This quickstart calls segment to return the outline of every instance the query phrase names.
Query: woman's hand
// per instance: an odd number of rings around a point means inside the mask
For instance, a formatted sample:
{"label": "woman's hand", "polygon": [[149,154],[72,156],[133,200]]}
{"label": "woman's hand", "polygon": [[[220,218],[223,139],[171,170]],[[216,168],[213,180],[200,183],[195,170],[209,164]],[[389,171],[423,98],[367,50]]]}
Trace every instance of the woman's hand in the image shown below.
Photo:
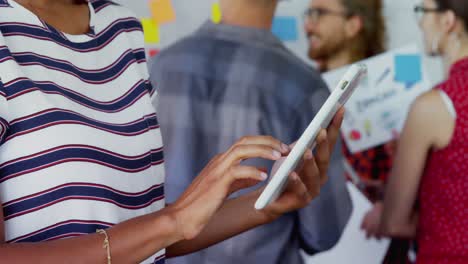
{"label": "woman's hand", "polygon": [[361,225],[361,229],[366,233],[366,237],[369,239],[374,237],[377,239],[381,239],[380,228],[380,224],[383,212],[383,202],[376,202],[371,210],[368,212],[366,214]]}
{"label": "woman's hand", "polygon": [[389,142],[384,145],[384,148],[387,154],[392,157],[396,154],[397,149],[398,145],[398,138],[395,138],[395,139]]}
{"label": "woman's hand", "polygon": [[191,253],[202,249],[258,226],[275,220],[283,214],[305,207],[320,193],[320,189],[327,179],[327,172],[331,153],[339,133],[344,112],[342,109],[336,116],[327,133],[322,130],[317,140],[317,147],[315,157],[310,150],[304,155],[302,163],[292,175],[284,192],[278,199],[270,204],[264,210],[255,210],[254,205],[263,189],[235,198],[225,202],[226,197],[237,190],[255,185],[266,177],[266,173],[259,169],[238,165],[242,160],[254,157],[261,157],[277,161],[274,167],[279,167],[281,158],[278,152],[272,155],[272,151],[280,151],[284,156],[289,152],[289,148],[276,140],[268,137],[257,137],[247,138],[239,142],[227,152],[215,158],[200,175],[178,202],[167,209],[173,211],[180,230],[179,242],[168,248],[167,255],[173,257]]}
{"label": "woman's hand", "polygon": [[261,158],[271,160],[279,160],[281,157],[289,152],[289,147],[272,137],[260,136],[253,137],[246,137],[240,140],[224,153],[216,156],[211,161],[193,182],[179,199],[168,208],[171,212],[177,224],[181,239],[189,240],[195,237],[199,234],[222,205],[228,196],[239,189],[250,187],[268,178],[266,172],[254,167],[240,165],[242,161],[251,158]]}
{"label": "woman's hand", "polygon": [[[327,130],[322,130],[317,138],[316,143],[317,143],[315,157],[310,149],[303,156],[303,161],[290,176],[290,179],[285,190],[279,198],[268,206],[262,211],[274,219],[286,213],[303,208],[307,205],[320,194],[320,190],[326,182],[328,178],[328,168],[330,163],[331,155],[338,137],[344,114],[343,108],[337,114]],[[272,176],[284,160],[284,158],[273,165]]]}

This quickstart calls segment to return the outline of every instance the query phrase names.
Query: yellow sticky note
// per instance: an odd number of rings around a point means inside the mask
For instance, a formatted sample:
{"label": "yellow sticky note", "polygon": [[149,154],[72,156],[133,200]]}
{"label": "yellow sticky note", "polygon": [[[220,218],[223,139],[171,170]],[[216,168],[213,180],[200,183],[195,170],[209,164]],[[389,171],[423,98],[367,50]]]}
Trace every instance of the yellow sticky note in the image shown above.
{"label": "yellow sticky note", "polygon": [[159,30],[159,26],[155,24],[153,20],[150,18],[142,18],[141,21],[143,27],[144,35],[145,42],[148,44],[155,44],[160,42]]}
{"label": "yellow sticky note", "polygon": [[161,25],[165,23],[173,22],[176,18],[175,12],[172,4],[171,0],[150,0],[149,4],[153,20],[157,25]]}
{"label": "yellow sticky note", "polygon": [[217,24],[221,22],[222,15],[221,13],[221,9],[219,3],[213,3],[212,8],[212,21]]}

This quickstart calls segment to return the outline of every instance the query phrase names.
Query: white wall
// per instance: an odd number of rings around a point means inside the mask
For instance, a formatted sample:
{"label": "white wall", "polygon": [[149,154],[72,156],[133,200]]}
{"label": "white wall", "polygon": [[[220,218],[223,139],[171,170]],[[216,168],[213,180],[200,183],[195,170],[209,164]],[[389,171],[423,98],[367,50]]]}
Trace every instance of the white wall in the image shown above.
{"label": "white wall", "polygon": [[[171,44],[175,41],[197,29],[210,15],[211,11],[211,4],[218,0],[172,0],[176,13],[178,19],[173,23],[161,26],[161,43],[155,47],[162,48]],[[385,16],[387,21],[389,34],[389,48],[393,48],[400,47],[410,42],[420,42],[420,34],[412,10],[416,0],[384,0],[385,4]],[[302,15],[310,0],[291,0],[289,1],[282,1],[279,6],[277,14],[284,16],[295,16],[298,20],[299,40],[296,42],[289,42],[285,44],[300,57],[306,60],[307,43],[302,28]],[[122,4],[130,8],[140,17],[150,17],[150,12],[147,6],[147,0],[115,0],[115,2]],[[441,80],[442,76],[442,71],[441,64],[436,60],[428,60],[427,65],[434,82]]]}

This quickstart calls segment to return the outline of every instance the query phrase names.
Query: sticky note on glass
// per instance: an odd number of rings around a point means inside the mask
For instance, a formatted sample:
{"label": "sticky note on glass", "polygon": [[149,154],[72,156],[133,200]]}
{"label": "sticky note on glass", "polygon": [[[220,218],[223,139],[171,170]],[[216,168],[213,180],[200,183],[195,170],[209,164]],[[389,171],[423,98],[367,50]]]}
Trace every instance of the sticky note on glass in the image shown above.
{"label": "sticky note on glass", "polygon": [[400,82],[405,84],[407,88],[411,88],[414,85],[422,80],[422,59],[420,55],[416,54],[407,54],[403,55],[395,55],[395,81]]}
{"label": "sticky note on glass", "polygon": [[157,49],[150,49],[149,52],[149,57],[151,58],[155,56],[159,53],[159,50]]}
{"label": "sticky note on glass", "polygon": [[155,44],[160,42],[159,29],[159,28],[151,18],[142,18],[141,21],[143,27],[145,43],[150,44]]}
{"label": "sticky note on glass", "polygon": [[272,30],[273,34],[283,41],[294,41],[298,40],[298,31],[297,27],[298,27],[297,19],[294,17],[275,17],[273,21]]}
{"label": "sticky note on glass", "polygon": [[211,20],[212,18],[213,23],[218,24],[221,22],[222,15],[221,12],[220,4],[218,3],[213,3],[212,8],[212,15]]}
{"label": "sticky note on glass", "polygon": [[174,9],[171,0],[150,0],[149,4],[153,20],[157,25],[161,25],[167,23],[169,23],[175,21],[176,17]]}

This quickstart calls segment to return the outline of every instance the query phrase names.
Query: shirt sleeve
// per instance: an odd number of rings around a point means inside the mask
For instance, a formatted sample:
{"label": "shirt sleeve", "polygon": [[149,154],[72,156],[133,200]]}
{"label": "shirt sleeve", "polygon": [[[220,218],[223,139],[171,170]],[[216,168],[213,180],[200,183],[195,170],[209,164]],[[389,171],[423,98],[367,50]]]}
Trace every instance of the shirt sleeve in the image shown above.
{"label": "shirt sleeve", "polygon": [[137,66],[140,73],[146,84],[146,89],[147,89],[153,103],[156,94],[156,90],[155,86],[151,83],[149,73],[149,67],[148,58],[145,49],[145,45],[143,27],[141,23],[138,19],[136,15],[132,11],[125,9],[126,15],[138,21],[139,23],[139,32],[138,37],[128,39],[138,62]]}
{"label": "shirt sleeve", "polygon": [[3,36],[0,31],[0,145],[2,145],[4,141],[9,128],[9,123],[7,120],[8,109],[7,104],[7,96],[2,78],[2,74],[3,75],[7,69],[6,63],[9,61],[8,58],[10,55],[8,48],[5,43]]}
{"label": "shirt sleeve", "polygon": [[7,109],[7,103],[6,96],[4,92],[4,87],[2,82],[0,78],[0,146],[3,145],[4,140],[9,128],[9,123],[6,119]]}
{"label": "shirt sleeve", "polygon": [[[329,180],[322,189],[320,196],[313,201],[309,206],[298,211],[298,227],[302,249],[308,253],[312,254],[330,249],[338,242],[351,215],[352,209],[352,204],[350,196],[346,186],[346,180],[344,175],[343,160],[340,140],[338,140],[333,152],[328,173]],[[320,108],[329,96],[329,92],[324,83],[321,81],[310,87],[315,87],[313,94],[301,106],[302,115],[297,125],[299,131],[304,131]]]}

